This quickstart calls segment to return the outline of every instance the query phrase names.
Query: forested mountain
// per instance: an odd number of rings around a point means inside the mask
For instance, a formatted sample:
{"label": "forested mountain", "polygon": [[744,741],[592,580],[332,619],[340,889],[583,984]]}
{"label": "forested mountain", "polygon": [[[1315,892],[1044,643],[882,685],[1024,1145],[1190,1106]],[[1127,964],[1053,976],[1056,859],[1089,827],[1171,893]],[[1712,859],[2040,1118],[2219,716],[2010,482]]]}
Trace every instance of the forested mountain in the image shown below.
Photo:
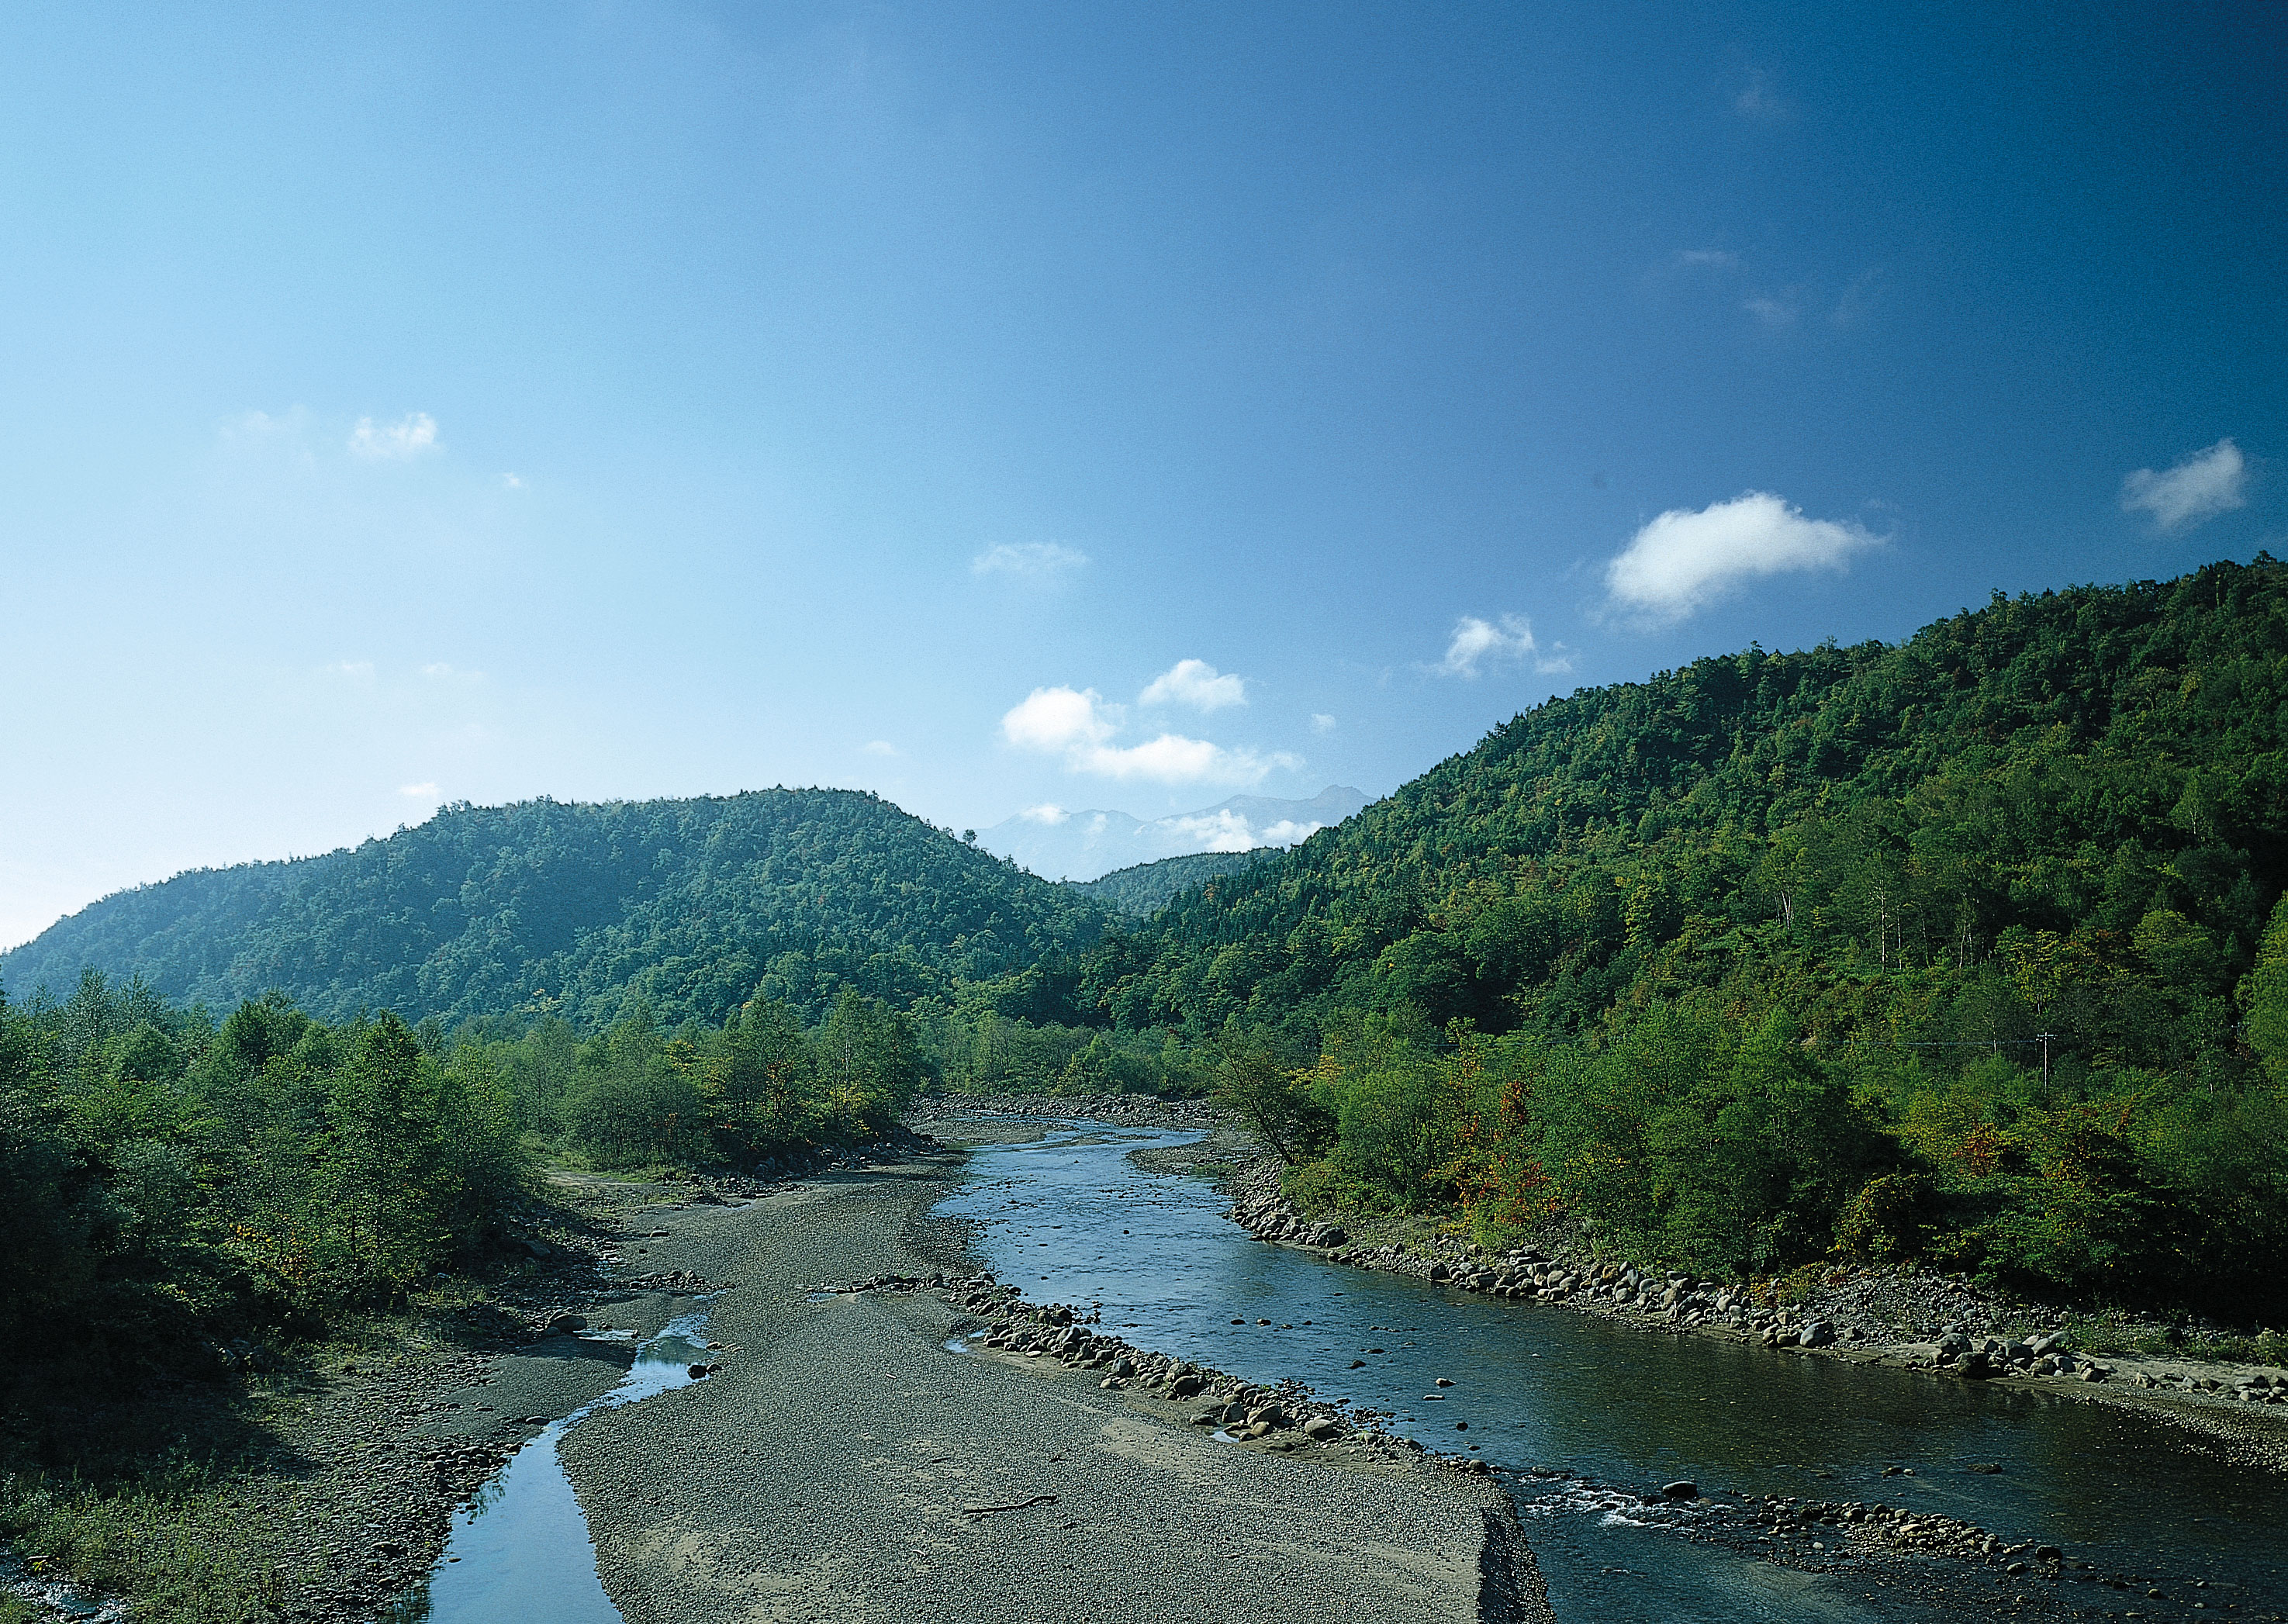
{"label": "forested mountain", "polygon": [[1154,921],[1089,952],[1071,1001],[1116,1026],[1225,1034],[1227,1081],[1307,1165],[1303,1185],[1320,1198],[1415,1205],[1457,1201],[1495,1227],[1558,1209],[1588,1220],[1616,1243],[1727,1273],[1800,1262],[1828,1251],[1927,1256],[2077,1290],[2288,1306],[2270,1260],[2288,1240],[2288,568],[2265,556],[2174,580],[2004,598],[1927,627],[1903,644],[1733,654],[1538,706],[1332,831],[1180,896]]}
{"label": "forested mountain", "polygon": [[1166,906],[1177,895],[1217,876],[1243,869],[1267,854],[1273,848],[1256,848],[1246,852],[1196,853],[1135,865],[1090,881],[1063,881],[1064,887],[1130,919],[1146,919]]}
{"label": "forested mountain", "polygon": [[452,805],[419,827],[316,859],[196,872],[101,900],[0,959],[0,982],[20,1003],[44,986],[63,997],[91,966],[120,981],[139,974],[162,995],[226,1008],[276,989],[323,1020],[386,1007],[409,1019],[560,1015],[586,1029],[612,1021],[632,993],[668,1024],[693,1015],[715,1022],[760,992],[815,1018],[844,986],[902,1004],[1087,946],[1104,917],[1098,906],[963,843],[868,793],[779,789],[721,797],[587,805],[537,801],[496,808]]}

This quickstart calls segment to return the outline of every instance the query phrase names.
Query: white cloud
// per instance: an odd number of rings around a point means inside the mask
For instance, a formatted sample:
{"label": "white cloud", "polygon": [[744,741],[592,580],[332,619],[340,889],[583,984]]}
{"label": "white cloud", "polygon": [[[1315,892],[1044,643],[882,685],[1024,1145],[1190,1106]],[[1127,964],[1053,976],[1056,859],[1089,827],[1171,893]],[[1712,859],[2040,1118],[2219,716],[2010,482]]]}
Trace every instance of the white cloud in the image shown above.
{"label": "white cloud", "polygon": [[901,753],[894,744],[885,740],[872,740],[862,747],[864,753],[879,757],[898,757]]}
{"label": "white cloud", "polygon": [[414,412],[393,424],[377,426],[370,417],[360,417],[349,438],[347,445],[352,453],[372,461],[406,461],[439,448],[437,424],[425,412]]}
{"label": "white cloud", "polygon": [[1053,803],[1044,803],[1021,811],[1018,815],[1022,820],[1049,827],[1060,826],[1069,820],[1072,815],[1070,812]]}
{"label": "white cloud", "polygon": [[1211,852],[1239,852],[1251,850],[1263,843],[1256,836],[1246,816],[1227,809],[1216,812],[1194,814],[1166,820],[1166,827],[1186,840],[1198,843]]}
{"label": "white cloud", "polygon": [[1313,713],[1308,720],[1313,733],[1323,735],[1333,732],[1338,725],[1336,717],[1324,713]]}
{"label": "white cloud", "polygon": [[1245,815],[1227,808],[1164,820],[1165,828],[1205,850],[1218,852],[1242,852],[1269,844],[1292,844],[1327,826],[1321,822],[1284,819],[1258,830]]}
{"label": "white cloud", "polygon": [[2162,532],[2194,525],[2246,504],[2247,470],[2245,458],[2233,440],[2228,437],[2204,449],[2187,456],[2165,472],[2140,468],[2125,478],[2119,502],[2125,511],[2145,511],[2152,515]]}
{"label": "white cloud", "polygon": [[999,543],[971,559],[971,572],[981,575],[1000,574],[1031,579],[1055,579],[1077,571],[1090,561],[1087,554],[1078,550],[1051,543]]}
{"label": "white cloud", "polygon": [[1527,618],[1513,614],[1503,614],[1498,623],[1467,614],[1458,620],[1442,661],[1432,669],[1439,674],[1474,678],[1480,674],[1481,664],[1527,658],[1536,652],[1536,642]]}
{"label": "white cloud", "polygon": [[501,476],[502,486],[507,489],[522,489],[526,482],[515,472],[504,472]]}
{"label": "white cloud", "polygon": [[323,674],[369,685],[375,679],[376,669],[371,661],[339,661],[322,668]]}
{"label": "white cloud", "polygon": [[1629,545],[1607,566],[1606,582],[1615,603],[1658,620],[1680,620],[1744,579],[1799,570],[1841,569],[1851,554],[1879,543],[1877,538],[1855,522],[1811,520],[1775,494],[1752,491],[1696,511],[1680,509],[1664,511],[1640,529]]}
{"label": "white cloud", "polygon": [[1141,780],[1170,783],[1212,782],[1251,786],[1279,767],[1300,767],[1301,759],[1283,751],[1262,754],[1168,733],[1134,746],[1118,746],[1109,742],[1124,721],[1124,708],[1106,703],[1095,691],[1061,686],[1037,689],[1002,717],[1003,737],[1017,748],[1064,756],[1069,769],[1122,781]]}
{"label": "white cloud", "polygon": [[1680,251],[1677,257],[1680,264],[1688,266],[1728,269],[1737,268],[1742,263],[1737,254],[1728,250],[1688,250]]}
{"label": "white cloud", "polygon": [[406,797],[422,799],[434,799],[438,797],[438,787],[433,781],[401,785],[397,793]]}
{"label": "white cloud", "polygon": [[1184,659],[1153,680],[1141,693],[1141,704],[1184,703],[1204,712],[1246,703],[1243,679],[1235,674],[1221,674],[1212,666],[1198,659]]}
{"label": "white cloud", "polygon": [[1008,741],[1021,748],[1049,752],[1100,744],[1116,733],[1124,713],[1119,706],[1107,706],[1093,689],[1077,691],[1061,685],[1037,689],[1002,717],[1002,730]]}
{"label": "white cloud", "polygon": [[1266,844],[1290,844],[1298,843],[1327,826],[1320,821],[1303,822],[1293,820],[1282,820],[1261,830],[1261,836]]}
{"label": "white cloud", "polygon": [[1796,319],[1796,311],[1793,305],[1783,299],[1760,296],[1744,300],[1744,306],[1768,329],[1778,329],[1791,326]]}

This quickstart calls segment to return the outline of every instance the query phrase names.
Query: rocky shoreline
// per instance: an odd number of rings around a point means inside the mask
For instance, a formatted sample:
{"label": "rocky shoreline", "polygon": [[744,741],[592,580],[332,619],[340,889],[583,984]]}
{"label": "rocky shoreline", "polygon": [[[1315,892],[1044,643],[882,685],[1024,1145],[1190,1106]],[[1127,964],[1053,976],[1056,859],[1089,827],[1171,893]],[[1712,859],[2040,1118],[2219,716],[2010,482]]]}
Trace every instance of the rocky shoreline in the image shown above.
{"label": "rocky shoreline", "polygon": [[1822,1357],[1904,1367],[1943,1380],[2009,1380],[2089,1401],[2133,1407],[2197,1433],[2236,1459],[2288,1472],[2288,1367],[2133,1352],[2093,1356],[2075,1351],[2066,1317],[2037,1304],[2014,1303],[1959,1279],[1903,1270],[1834,1269],[1817,1277],[1743,1287],[1702,1280],[1679,1271],[1653,1272],[1599,1255],[1562,1226],[1498,1255],[1387,1218],[1312,1219],[1283,1195],[1278,1161],[1262,1157],[1228,1180],[1232,1219],[1267,1242],[1309,1249],[1337,1264],[1410,1274],[1454,1289],[1560,1305],[1645,1330],[1751,1343],[1785,1356]]}

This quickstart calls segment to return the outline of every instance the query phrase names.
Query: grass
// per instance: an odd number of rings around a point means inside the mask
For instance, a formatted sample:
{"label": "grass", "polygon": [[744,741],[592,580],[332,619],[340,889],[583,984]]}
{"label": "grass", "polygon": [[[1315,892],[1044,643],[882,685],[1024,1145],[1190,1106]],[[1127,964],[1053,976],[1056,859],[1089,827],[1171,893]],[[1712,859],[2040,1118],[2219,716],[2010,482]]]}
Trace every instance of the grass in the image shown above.
{"label": "grass", "polygon": [[[0,1534],[25,1554],[47,1558],[44,1566],[95,1591],[133,1597],[137,1618],[156,1624],[260,1624],[277,1616],[281,1591],[272,1576],[234,1536],[234,1517],[224,1502],[236,1473],[211,1462],[193,1463],[178,1459],[100,1485],[37,1472],[11,1472],[0,1477]],[[38,1616],[28,1612],[0,1612],[0,1621]]]}
{"label": "grass", "polygon": [[2149,1323],[2126,1324],[2095,1317],[2080,1317],[2069,1321],[2069,1345],[2076,1351],[2093,1355],[2135,1355],[2276,1366],[2288,1365],[2288,1335],[2270,1328],[2253,1335],[2187,1333]]}

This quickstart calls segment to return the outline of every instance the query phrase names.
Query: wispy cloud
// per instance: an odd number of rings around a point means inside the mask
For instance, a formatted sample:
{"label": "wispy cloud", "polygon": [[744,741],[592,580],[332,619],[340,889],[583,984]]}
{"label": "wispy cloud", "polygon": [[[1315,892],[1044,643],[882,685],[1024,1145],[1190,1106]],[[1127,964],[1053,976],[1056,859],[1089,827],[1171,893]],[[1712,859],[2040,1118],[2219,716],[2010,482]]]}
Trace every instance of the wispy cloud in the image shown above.
{"label": "wispy cloud", "polygon": [[1741,263],[1739,256],[1730,250],[1703,249],[1680,250],[1677,256],[1677,262],[1683,266],[1720,269],[1737,269]]}
{"label": "wispy cloud", "polygon": [[870,755],[885,757],[897,757],[902,753],[891,741],[877,739],[869,741],[862,747],[862,751]]}
{"label": "wispy cloud", "polygon": [[1140,697],[1142,704],[1181,703],[1206,712],[1246,703],[1243,678],[1235,674],[1220,674],[1216,668],[1199,659],[1184,659],[1150,682]]}
{"label": "wispy cloud", "polygon": [[1839,330],[1856,327],[1871,314],[1881,299],[1884,289],[1885,273],[1882,267],[1875,266],[1861,272],[1847,284],[1829,313],[1828,323]]}
{"label": "wispy cloud", "polygon": [[1746,298],[1743,306],[1768,329],[1776,330],[1791,327],[1797,319],[1796,306],[1786,297],[1765,295]]}
{"label": "wispy cloud", "polygon": [[2119,502],[2124,511],[2149,512],[2163,533],[2178,530],[2246,505],[2247,460],[2229,436],[2204,449],[2189,454],[2164,472],[2141,468],[2125,478]]}
{"label": "wispy cloud", "polygon": [[1045,803],[1021,810],[1018,815],[1020,820],[1048,827],[1060,826],[1069,820],[1073,813],[1053,803]]}
{"label": "wispy cloud", "polygon": [[433,780],[399,786],[398,794],[409,798],[425,799],[437,799],[439,795],[438,787]]}
{"label": "wispy cloud", "polygon": [[441,448],[436,424],[426,412],[414,412],[393,424],[377,426],[371,417],[360,417],[346,443],[352,453],[365,459],[377,461],[408,461]]}
{"label": "wispy cloud", "polygon": [[981,575],[1001,574],[1038,580],[1059,579],[1076,572],[1090,562],[1088,555],[1079,550],[1051,543],[999,543],[971,559],[971,573]]}
{"label": "wispy cloud", "polygon": [[1541,648],[1526,617],[1506,613],[1493,622],[1472,615],[1461,616],[1455,624],[1444,658],[1430,669],[1434,674],[1474,679],[1487,667],[1531,659],[1539,672],[1569,670],[1571,663],[1556,645],[1547,649]]}
{"label": "wispy cloud", "polygon": [[525,482],[520,476],[513,472],[504,472],[501,476],[501,482],[504,488],[512,490],[524,488]]}
{"label": "wispy cloud", "polygon": [[1768,74],[1763,68],[1748,69],[1745,84],[1731,98],[1734,110],[1742,116],[1760,123],[1776,123],[1786,119],[1792,112],[1792,107],[1780,96]]}
{"label": "wispy cloud", "polygon": [[1315,733],[1323,735],[1332,733],[1338,725],[1337,718],[1331,715],[1322,713],[1313,713],[1309,719],[1312,731]]}
{"label": "wispy cloud", "polygon": [[323,674],[362,684],[370,684],[375,679],[376,667],[371,661],[345,661],[331,662],[322,669]]}
{"label": "wispy cloud", "polygon": [[1877,544],[1879,540],[1856,523],[1810,519],[1775,494],[1752,491],[1698,511],[1679,509],[1664,512],[1640,529],[1627,548],[1608,563],[1607,586],[1615,605],[1662,622],[1681,619],[1743,580],[1794,571],[1844,568],[1850,555]]}
{"label": "wispy cloud", "polygon": [[1122,781],[1146,780],[1174,784],[1210,782],[1242,786],[1256,784],[1275,769],[1301,767],[1300,758],[1286,752],[1260,753],[1169,733],[1131,746],[1111,742],[1125,722],[1124,707],[1107,703],[1095,690],[1058,686],[1037,689],[1004,716],[1001,729],[1005,741],[1018,748],[1062,757],[1069,769]]}

